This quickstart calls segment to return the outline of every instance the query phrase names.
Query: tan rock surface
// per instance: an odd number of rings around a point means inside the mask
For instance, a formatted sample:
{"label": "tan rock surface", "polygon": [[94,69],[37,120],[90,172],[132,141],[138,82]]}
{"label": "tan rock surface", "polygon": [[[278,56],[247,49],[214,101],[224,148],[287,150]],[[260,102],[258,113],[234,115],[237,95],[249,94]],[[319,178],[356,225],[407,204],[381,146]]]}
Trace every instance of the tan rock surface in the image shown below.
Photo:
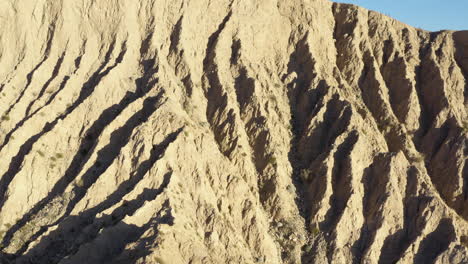
{"label": "tan rock surface", "polygon": [[356,6],[320,0],[259,1],[155,0],[124,1],[0,0],[0,263],[419,263],[468,263],[468,78],[468,32],[428,32],[411,27],[377,13]]}

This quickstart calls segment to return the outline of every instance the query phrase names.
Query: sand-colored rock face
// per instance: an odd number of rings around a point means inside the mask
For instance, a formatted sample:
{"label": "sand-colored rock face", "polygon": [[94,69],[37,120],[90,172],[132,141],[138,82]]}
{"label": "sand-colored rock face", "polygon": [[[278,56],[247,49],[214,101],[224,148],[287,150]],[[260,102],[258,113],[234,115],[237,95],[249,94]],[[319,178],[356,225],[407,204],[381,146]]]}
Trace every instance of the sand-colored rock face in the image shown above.
{"label": "sand-colored rock face", "polygon": [[0,5],[0,263],[343,263],[468,263],[468,115],[468,32],[427,32],[410,27],[382,15],[358,7],[319,0],[258,1],[158,0],[74,0],[1,0]]}

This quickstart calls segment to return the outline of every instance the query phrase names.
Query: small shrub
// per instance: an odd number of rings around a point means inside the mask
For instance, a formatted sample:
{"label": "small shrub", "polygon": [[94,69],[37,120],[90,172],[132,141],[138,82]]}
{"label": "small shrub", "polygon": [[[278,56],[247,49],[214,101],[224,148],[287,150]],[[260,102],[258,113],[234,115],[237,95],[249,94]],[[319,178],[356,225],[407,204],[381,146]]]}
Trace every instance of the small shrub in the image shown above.
{"label": "small shrub", "polygon": [[425,157],[424,154],[420,153],[410,156],[410,161],[415,162],[423,162],[425,161]]}
{"label": "small shrub", "polygon": [[313,249],[313,245],[310,243],[311,244],[307,244],[303,246],[303,248],[304,252],[308,252],[307,253],[311,251]]}
{"label": "small shrub", "polygon": [[166,262],[162,260],[162,259],[158,257],[154,257],[154,260],[155,264],[166,264]]}
{"label": "small shrub", "polygon": [[65,156],[61,153],[56,153],[55,157],[58,159],[60,159],[64,157]]}
{"label": "small shrub", "polygon": [[77,179],[79,180],[76,180],[75,184],[76,186],[81,188],[82,187],[84,186],[84,183],[82,179]]}
{"label": "small shrub", "polygon": [[54,157],[49,158],[54,162],[57,160],[57,159],[58,158]]}
{"label": "small shrub", "polygon": [[468,121],[463,121],[462,123],[462,127],[465,133],[468,133]]}
{"label": "small shrub", "polygon": [[299,178],[303,181],[307,181],[309,177],[309,173],[308,170],[301,170],[299,173]]}
{"label": "small shrub", "polygon": [[187,101],[186,100],[183,104],[183,106],[184,110],[188,113],[192,112],[193,108],[191,104]]}
{"label": "small shrub", "polygon": [[315,237],[319,235],[320,233],[320,229],[316,226],[312,228],[311,231],[312,236]]}
{"label": "small shrub", "polygon": [[40,155],[38,156],[44,157],[45,155],[42,151],[38,150],[37,153]]}
{"label": "small shrub", "polygon": [[277,160],[274,156],[270,156],[268,160],[268,163],[273,165],[277,164]]}
{"label": "small shrub", "polygon": [[3,115],[1,118],[2,121],[9,121],[10,119],[11,118],[7,115]]}

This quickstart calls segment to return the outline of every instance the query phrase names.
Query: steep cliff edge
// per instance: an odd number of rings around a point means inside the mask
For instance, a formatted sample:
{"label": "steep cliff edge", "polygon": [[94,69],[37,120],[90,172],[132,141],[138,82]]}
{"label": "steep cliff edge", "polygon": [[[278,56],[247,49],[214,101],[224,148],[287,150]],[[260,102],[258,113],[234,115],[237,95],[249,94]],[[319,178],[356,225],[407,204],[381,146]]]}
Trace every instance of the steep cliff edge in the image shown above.
{"label": "steep cliff edge", "polygon": [[152,0],[124,1],[2,0],[0,10],[0,263],[411,263],[468,263],[468,32],[428,32],[410,27],[378,13],[353,6],[321,0],[260,1]]}

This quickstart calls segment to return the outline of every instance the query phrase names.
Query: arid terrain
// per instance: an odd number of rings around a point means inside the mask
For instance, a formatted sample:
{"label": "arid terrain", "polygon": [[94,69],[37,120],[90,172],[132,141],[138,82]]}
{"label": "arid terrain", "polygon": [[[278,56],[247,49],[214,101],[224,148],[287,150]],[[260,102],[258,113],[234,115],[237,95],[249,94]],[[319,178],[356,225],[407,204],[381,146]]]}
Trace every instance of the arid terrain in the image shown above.
{"label": "arid terrain", "polygon": [[468,32],[430,32],[408,26],[387,16],[355,6],[322,0],[72,0],[0,0],[0,263],[51,264],[129,264],[346,263],[380,264],[395,263],[468,263]]}

